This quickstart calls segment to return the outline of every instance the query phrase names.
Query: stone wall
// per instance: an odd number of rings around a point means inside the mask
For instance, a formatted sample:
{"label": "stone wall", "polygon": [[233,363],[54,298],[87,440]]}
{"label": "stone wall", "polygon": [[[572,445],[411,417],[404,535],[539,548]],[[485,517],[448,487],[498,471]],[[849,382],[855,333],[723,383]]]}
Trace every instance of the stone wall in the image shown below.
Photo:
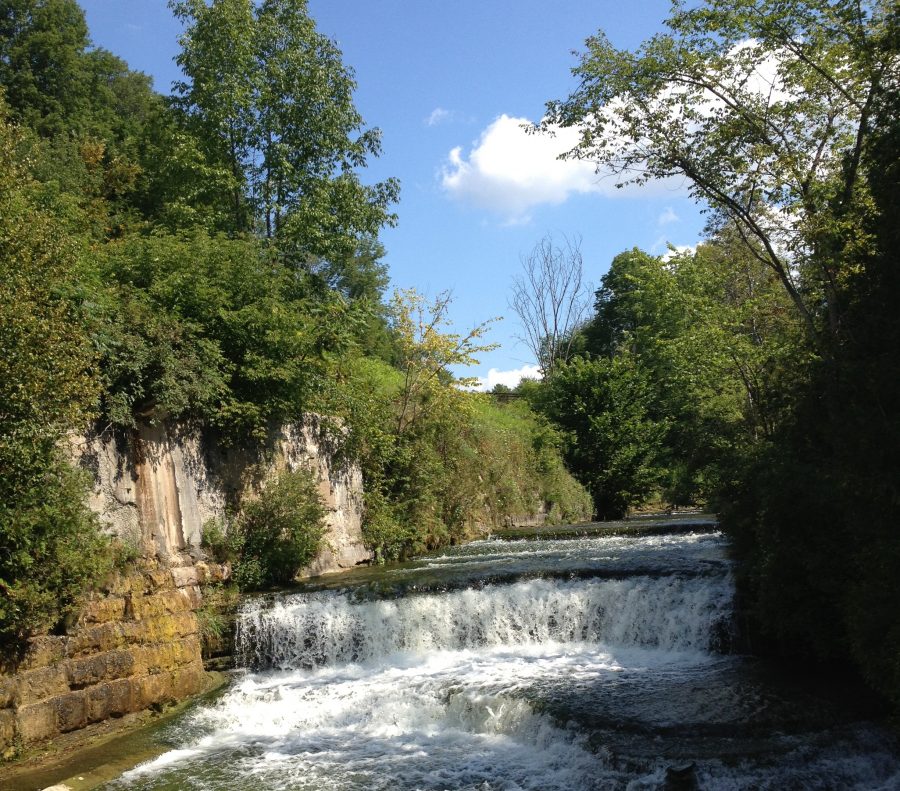
{"label": "stone wall", "polygon": [[204,564],[188,569],[168,569],[157,563],[145,563],[142,570],[115,576],[91,595],[78,617],[62,634],[32,638],[15,666],[2,668],[5,674],[0,676],[0,754],[9,757],[19,748],[93,723],[183,699],[202,690],[205,682],[196,609],[201,604],[200,582],[222,581],[228,568]]}

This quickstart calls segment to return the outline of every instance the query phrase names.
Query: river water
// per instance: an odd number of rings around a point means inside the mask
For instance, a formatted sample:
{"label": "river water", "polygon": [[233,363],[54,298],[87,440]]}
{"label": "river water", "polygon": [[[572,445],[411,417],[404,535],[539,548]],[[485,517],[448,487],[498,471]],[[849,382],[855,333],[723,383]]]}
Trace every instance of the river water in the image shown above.
{"label": "river water", "polygon": [[781,676],[755,659],[734,653],[733,586],[725,539],[709,524],[696,524],[687,532],[480,541],[407,564],[311,582],[300,591],[248,599],[238,622],[239,662],[245,669],[221,698],[192,712],[165,733],[171,750],[119,778],[108,789],[203,791],[347,791],[436,789],[483,791],[631,789],[900,789],[900,755],[891,734],[865,719],[868,712],[829,687]]}

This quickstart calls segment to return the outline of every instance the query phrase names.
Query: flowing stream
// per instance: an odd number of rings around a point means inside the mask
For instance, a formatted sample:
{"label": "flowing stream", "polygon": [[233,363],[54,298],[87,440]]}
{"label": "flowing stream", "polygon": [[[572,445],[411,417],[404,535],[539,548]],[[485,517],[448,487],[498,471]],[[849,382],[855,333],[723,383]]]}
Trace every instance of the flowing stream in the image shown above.
{"label": "flowing stream", "polygon": [[245,668],[225,694],[171,726],[166,736],[173,749],[117,779],[109,789],[201,791],[346,791],[440,789],[483,791],[630,789],[900,789],[900,757],[893,736],[868,720],[866,706],[802,679],[782,677],[758,661],[735,653],[731,571],[724,538],[710,525],[696,524],[693,532],[480,541],[411,563],[315,581],[296,592],[247,599],[237,622],[239,663]]}

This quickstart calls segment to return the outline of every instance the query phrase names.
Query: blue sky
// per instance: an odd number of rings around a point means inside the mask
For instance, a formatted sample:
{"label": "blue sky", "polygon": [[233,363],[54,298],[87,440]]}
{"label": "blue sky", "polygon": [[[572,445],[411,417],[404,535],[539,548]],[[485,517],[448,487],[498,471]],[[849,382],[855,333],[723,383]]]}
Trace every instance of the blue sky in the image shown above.
{"label": "blue sky", "polygon": [[[503,316],[487,336],[501,347],[481,356],[481,364],[463,373],[485,377],[535,363],[527,347],[515,339],[522,331],[507,304],[512,277],[520,270],[520,259],[545,235],[581,237],[586,277],[597,285],[616,253],[637,246],[655,253],[665,252],[666,244],[691,245],[698,240],[704,219],[677,182],[638,190],[615,190],[609,180],[598,180],[588,168],[556,162],[552,142],[524,135],[520,120],[540,121],[547,100],[565,97],[575,84],[570,72],[587,37],[602,28],[617,47],[634,47],[659,29],[669,9],[668,0],[639,0],[630,3],[557,0],[552,6],[544,0],[455,0],[310,0],[310,11],[320,31],[336,40],[357,78],[356,104],[368,124],[382,129],[384,154],[370,163],[365,180],[397,176],[402,184],[398,226],[383,233],[393,287],[414,287],[432,296],[448,288],[454,293],[452,317],[459,332],[493,316]],[[153,76],[157,89],[166,93],[179,71],[174,63],[179,29],[164,0],[82,0],[93,40]]]}

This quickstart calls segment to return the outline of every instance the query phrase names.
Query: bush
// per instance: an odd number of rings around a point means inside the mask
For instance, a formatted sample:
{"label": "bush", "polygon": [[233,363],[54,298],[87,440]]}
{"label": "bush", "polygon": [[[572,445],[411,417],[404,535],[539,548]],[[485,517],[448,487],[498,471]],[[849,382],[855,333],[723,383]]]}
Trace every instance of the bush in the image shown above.
{"label": "bush", "polygon": [[301,568],[312,560],[319,548],[324,531],[325,509],[321,501],[315,476],[308,470],[300,469],[282,473],[265,488],[258,499],[248,502],[236,520],[227,525],[212,519],[204,523],[202,545],[217,562],[233,562],[235,579],[241,590],[256,590],[289,583]]}
{"label": "bush", "polygon": [[55,448],[42,448],[25,463],[22,446],[16,447],[17,457],[11,462],[0,443],[0,563],[0,646],[9,648],[28,636],[52,629],[77,607],[82,593],[112,568],[112,557],[108,540],[99,533],[96,517],[85,507],[86,484],[83,474],[69,465]]}

